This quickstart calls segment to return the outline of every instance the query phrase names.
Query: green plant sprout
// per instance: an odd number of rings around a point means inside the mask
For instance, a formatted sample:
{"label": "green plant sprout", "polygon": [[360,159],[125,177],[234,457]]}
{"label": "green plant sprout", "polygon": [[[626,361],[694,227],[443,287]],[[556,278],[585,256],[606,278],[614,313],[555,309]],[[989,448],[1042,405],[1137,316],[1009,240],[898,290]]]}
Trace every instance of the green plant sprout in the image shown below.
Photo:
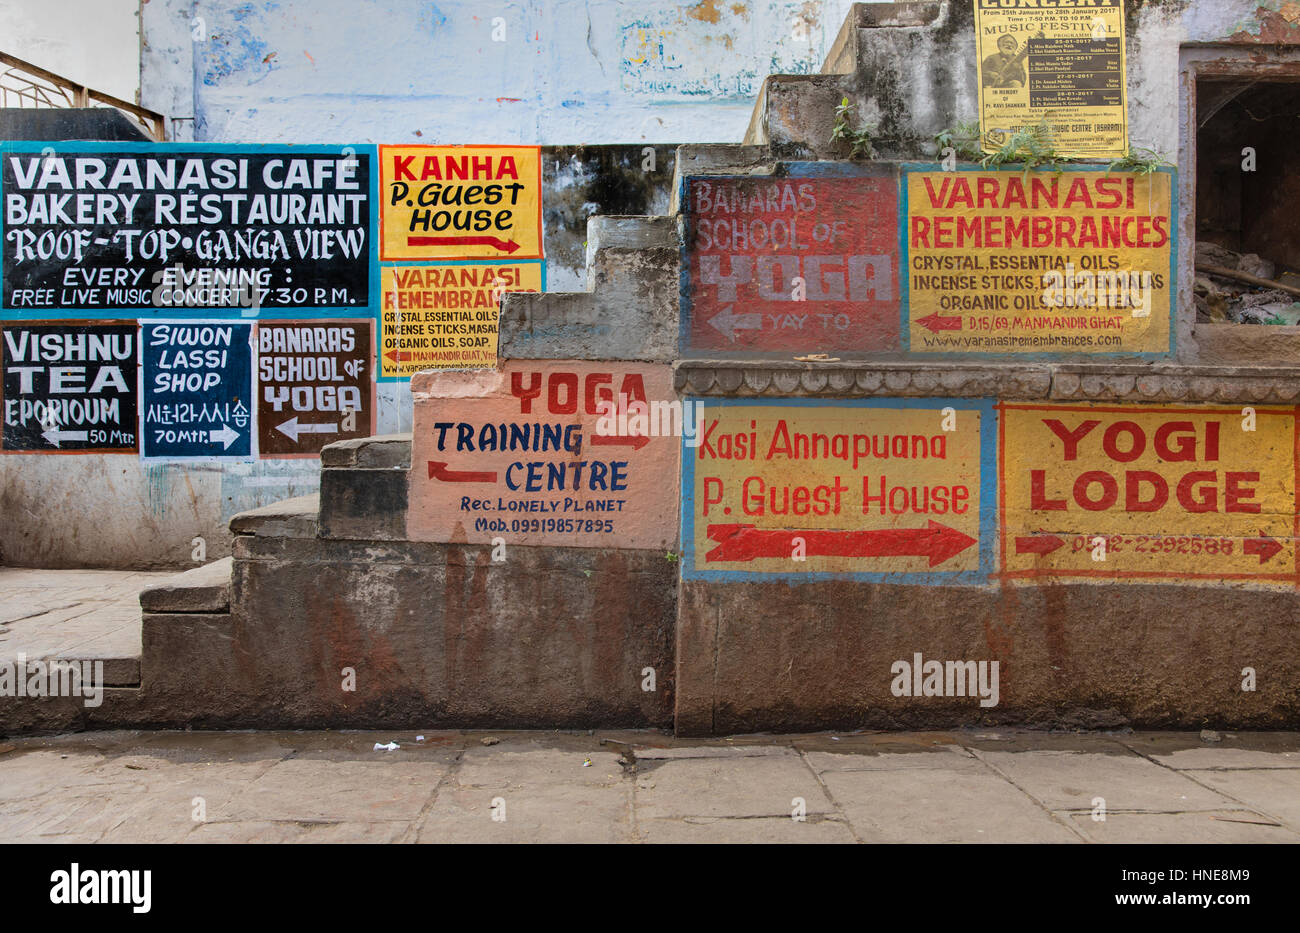
{"label": "green plant sprout", "polygon": [[832,142],[841,141],[847,142],[850,147],[850,159],[861,158],[874,159],[876,155],[872,140],[877,128],[873,125],[865,125],[859,130],[852,129],[853,106],[845,96],[835,110],[835,121],[831,136]]}
{"label": "green plant sprout", "polygon": [[1163,166],[1173,165],[1154,149],[1143,147],[1130,146],[1125,155],[1111,163],[1106,170],[1108,174],[1112,171],[1122,171],[1131,172],[1141,175],[1151,175]]}
{"label": "green plant sprout", "polygon": [[1063,170],[1062,165],[1073,160],[1062,156],[1056,151],[1049,126],[1045,118],[1036,125],[1023,127],[1013,132],[999,149],[982,157],[980,162],[983,167],[997,169],[1004,165],[1023,164],[1025,174],[1041,166],[1049,166],[1058,174]]}
{"label": "green plant sprout", "polygon": [[943,149],[951,147],[960,159],[973,162],[982,160],[983,155],[980,148],[980,134],[978,121],[957,123],[955,127],[946,129],[935,135],[934,139],[941,154]]}

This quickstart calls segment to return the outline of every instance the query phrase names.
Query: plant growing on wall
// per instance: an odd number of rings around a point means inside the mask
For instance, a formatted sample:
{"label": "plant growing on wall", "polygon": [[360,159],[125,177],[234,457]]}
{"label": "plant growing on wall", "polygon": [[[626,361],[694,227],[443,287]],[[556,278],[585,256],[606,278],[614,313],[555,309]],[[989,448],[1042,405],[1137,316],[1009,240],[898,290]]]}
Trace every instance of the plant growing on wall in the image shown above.
{"label": "plant growing on wall", "polygon": [[1073,161],[1060,155],[1056,150],[1048,122],[1044,119],[1035,125],[1022,127],[1011,134],[1001,148],[990,154],[985,155],[980,161],[985,168],[1000,168],[1004,165],[1023,164],[1025,174],[1041,166],[1049,166],[1058,173],[1063,170],[1063,164]]}
{"label": "plant growing on wall", "polygon": [[1107,168],[1107,172],[1116,171],[1132,172],[1141,175],[1150,175],[1163,166],[1173,165],[1154,149],[1143,147],[1130,146],[1125,155],[1111,163]]}
{"label": "plant growing on wall", "polygon": [[861,158],[870,159],[875,158],[876,154],[872,141],[877,128],[873,125],[865,125],[860,129],[854,129],[852,125],[853,106],[845,96],[835,110],[835,120],[831,136],[832,142],[846,141],[850,147],[850,158],[855,159]]}
{"label": "plant growing on wall", "polygon": [[943,130],[934,137],[937,146],[941,154],[944,149],[951,147],[956,153],[959,158],[965,161],[980,161],[983,156],[979,143],[979,127],[978,122],[960,122],[954,127]]}

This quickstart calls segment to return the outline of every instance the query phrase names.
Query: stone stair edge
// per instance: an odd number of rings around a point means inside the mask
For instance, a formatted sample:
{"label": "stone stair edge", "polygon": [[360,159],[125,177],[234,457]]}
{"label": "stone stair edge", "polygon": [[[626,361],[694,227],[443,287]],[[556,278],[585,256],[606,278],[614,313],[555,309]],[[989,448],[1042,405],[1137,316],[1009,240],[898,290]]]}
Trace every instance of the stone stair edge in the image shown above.
{"label": "stone stair edge", "polygon": [[269,504],[259,508],[239,513],[232,517],[229,524],[232,534],[271,537],[313,538],[318,536],[319,522],[319,492]]}
{"label": "stone stair edge", "polygon": [[182,572],[159,583],[145,588],[140,592],[139,600],[142,611],[150,613],[222,613],[230,611],[229,588],[234,558],[227,556],[216,561]]}

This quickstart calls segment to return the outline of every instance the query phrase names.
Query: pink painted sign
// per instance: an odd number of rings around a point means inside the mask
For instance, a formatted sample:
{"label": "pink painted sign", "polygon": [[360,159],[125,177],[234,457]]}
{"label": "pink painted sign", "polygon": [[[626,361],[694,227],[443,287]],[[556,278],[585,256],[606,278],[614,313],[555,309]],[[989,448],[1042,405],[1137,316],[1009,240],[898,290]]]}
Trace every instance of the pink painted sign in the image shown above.
{"label": "pink painted sign", "polygon": [[424,372],[413,377],[414,429],[408,531],[411,540],[487,544],[500,537],[508,545],[641,548],[671,548],[676,543],[681,409],[673,391],[671,369],[667,365],[574,361],[513,361],[497,372]]}

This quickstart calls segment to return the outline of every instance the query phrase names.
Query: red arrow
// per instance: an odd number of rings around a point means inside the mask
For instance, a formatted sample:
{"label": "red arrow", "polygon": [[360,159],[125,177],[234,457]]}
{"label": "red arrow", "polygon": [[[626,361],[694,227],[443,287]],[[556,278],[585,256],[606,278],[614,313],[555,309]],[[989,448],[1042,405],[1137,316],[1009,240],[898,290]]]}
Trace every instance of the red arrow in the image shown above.
{"label": "red arrow", "polygon": [[1259,538],[1243,540],[1243,553],[1248,554],[1259,554],[1259,563],[1263,564],[1283,549],[1283,545],[1273,538],[1267,535],[1263,535]]}
{"label": "red arrow", "polygon": [[604,435],[593,435],[590,439],[592,446],[630,446],[638,450],[650,442],[650,437],[645,435],[630,435],[626,436]]}
{"label": "red arrow", "polygon": [[442,462],[428,461],[428,479],[436,479],[446,482],[495,483],[497,479],[497,472],[452,471],[447,469],[448,463]]}
{"label": "red arrow", "polygon": [[403,362],[410,361],[417,359],[417,355],[412,352],[399,351],[395,350],[390,350],[384,356],[392,362]]}
{"label": "red arrow", "polygon": [[962,318],[958,316],[943,316],[936,313],[917,319],[916,323],[928,329],[933,333],[944,330],[962,330]]}
{"label": "red arrow", "polygon": [[1016,538],[1016,554],[1033,553],[1044,555],[1050,553],[1063,546],[1065,542],[1062,538],[1051,534],[1039,534],[1035,535]]}
{"label": "red arrow", "polygon": [[752,524],[712,524],[707,527],[708,538],[719,544],[705,555],[706,562],[719,561],[745,562],[762,558],[790,558],[793,538],[804,538],[807,556],[861,557],[920,556],[929,558],[929,566],[934,567],[975,544],[977,539],[930,519],[926,528],[910,529],[842,530],[816,529],[757,529]]}
{"label": "red arrow", "polygon": [[498,238],[489,236],[463,236],[443,237],[421,236],[408,236],[408,246],[471,245],[478,245],[489,246],[512,254],[520,248],[520,244],[512,240],[502,240]]}

